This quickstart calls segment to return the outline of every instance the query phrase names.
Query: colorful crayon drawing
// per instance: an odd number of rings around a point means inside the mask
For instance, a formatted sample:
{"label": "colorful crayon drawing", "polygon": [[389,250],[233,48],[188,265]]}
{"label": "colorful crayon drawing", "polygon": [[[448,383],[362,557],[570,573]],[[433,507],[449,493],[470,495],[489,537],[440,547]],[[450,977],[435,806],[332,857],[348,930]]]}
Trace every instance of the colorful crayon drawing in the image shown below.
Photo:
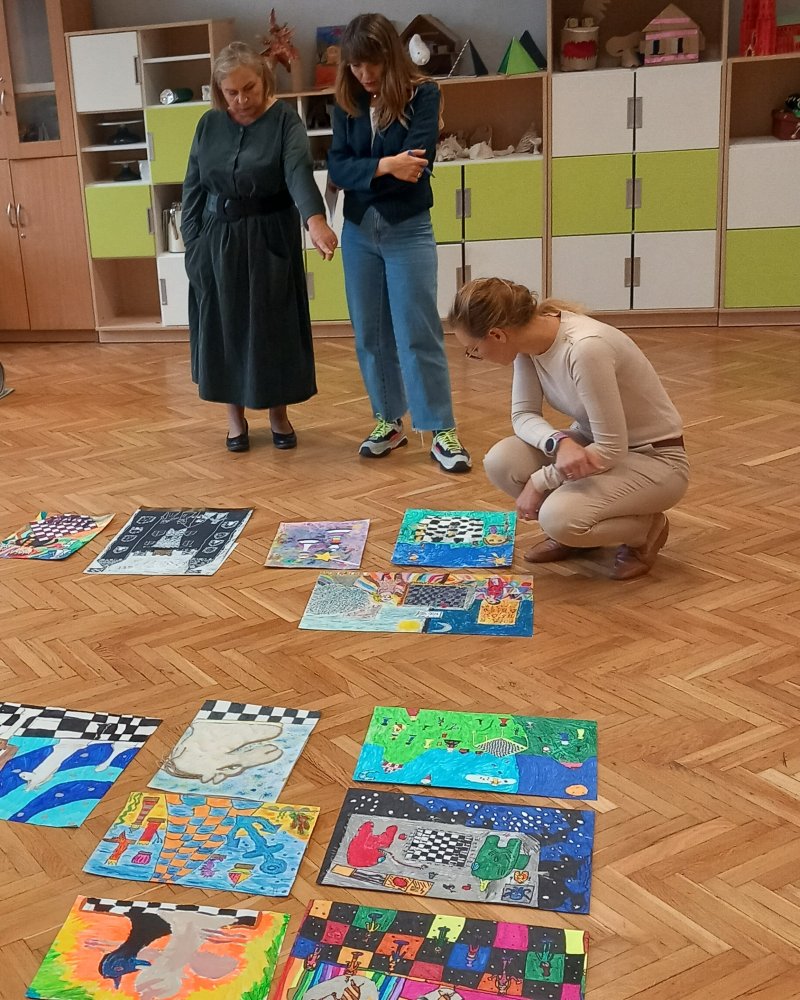
{"label": "colorful crayon drawing", "polygon": [[476,568],[483,567],[494,568],[508,566],[512,563],[516,521],[516,512],[446,511],[423,509],[410,509],[405,512],[392,558],[392,563],[404,565]]}
{"label": "colorful crayon drawing", "polygon": [[271,567],[309,568],[339,570],[356,569],[360,566],[370,524],[369,520],[327,522],[281,522],[264,565]]}
{"label": "colorful crayon drawing", "polygon": [[84,867],[86,872],[137,881],[165,882],[210,889],[221,889],[259,895],[288,896],[319,811],[318,807],[272,803],[266,804],[197,795],[145,792],[131,793],[125,807]]}
{"label": "colorful crayon drawing", "polygon": [[135,512],[123,528],[84,572],[94,574],[157,575],[162,576],[213,575],[233,551],[238,537],[252,513],[251,509],[168,509],[142,508]]}
{"label": "colorful crayon drawing", "polygon": [[318,877],[320,884],[470,901],[492,902],[571,913],[588,913],[595,814],[585,811],[512,805],[348,789]]}
{"label": "colorful crayon drawing", "polygon": [[39,512],[34,520],[14,534],[0,541],[0,558],[56,560],[65,559],[80,549],[108,525],[113,518],[113,514],[95,516],[74,513],[54,514]]}
{"label": "colorful crayon drawing", "polygon": [[191,997],[212,1000],[267,1000],[289,916],[267,911],[220,908],[211,906],[78,897],[25,995],[42,1000],[187,1000]]}
{"label": "colorful crayon drawing", "polygon": [[275,802],[320,716],[320,712],[222,701],[206,701],[150,783],[150,787],[174,792],[222,795],[265,802]]}
{"label": "colorful crayon drawing", "polygon": [[416,912],[317,900],[311,902],[297,934],[274,1000],[344,1000],[359,993],[360,1000],[486,1000],[501,996],[524,997],[530,1000],[584,1000],[587,965],[588,935],[583,931]]}
{"label": "colorful crayon drawing", "polygon": [[[320,574],[299,626],[305,629],[368,632],[397,632],[439,634],[465,634],[503,636],[531,636],[533,632],[533,580],[528,577],[519,578],[470,572],[374,572],[370,573],[337,572]],[[492,609],[502,605],[502,616],[495,616]]]}
{"label": "colorful crayon drawing", "polygon": [[84,821],[160,723],[158,719],[139,716],[77,711],[56,707],[43,707],[0,701],[0,819],[51,827],[76,827]]}
{"label": "colorful crayon drawing", "polygon": [[480,713],[380,707],[375,708],[354,774],[353,780],[522,794],[573,799],[597,799],[597,725],[594,721]]}

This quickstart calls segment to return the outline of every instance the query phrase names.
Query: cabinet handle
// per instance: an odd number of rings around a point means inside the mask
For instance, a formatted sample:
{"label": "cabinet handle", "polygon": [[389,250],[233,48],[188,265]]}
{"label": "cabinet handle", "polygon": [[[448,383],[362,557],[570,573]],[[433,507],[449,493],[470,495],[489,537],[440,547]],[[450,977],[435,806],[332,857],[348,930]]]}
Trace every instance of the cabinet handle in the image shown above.
{"label": "cabinet handle", "polygon": [[632,130],[642,127],[643,117],[643,97],[629,97],[627,100],[627,128]]}
{"label": "cabinet handle", "polygon": [[155,161],[154,144],[154,140],[153,133],[147,130],[146,134],[147,156],[148,159],[151,163]]}
{"label": "cabinet handle", "polygon": [[471,218],[471,188],[464,188],[463,195],[463,218]]}
{"label": "cabinet handle", "polygon": [[459,266],[456,270],[456,283],[459,288],[472,280],[471,269],[471,264],[466,264],[463,268]]}
{"label": "cabinet handle", "polygon": [[0,92],[0,110],[4,115],[9,113],[6,108],[6,92],[3,88]]}
{"label": "cabinet handle", "polygon": [[21,239],[26,238],[26,234],[22,231],[23,225],[21,214],[22,208],[21,203],[17,203],[15,208],[16,222],[16,228],[21,231],[19,234]]}
{"label": "cabinet handle", "polygon": [[165,278],[159,278],[160,294],[161,299],[161,303],[164,307],[168,305],[167,285]]}
{"label": "cabinet handle", "polygon": [[626,257],[624,260],[624,288],[631,288],[632,278],[632,258]]}
{"label": "cabinet handle", "polygon": [[641,279],[641,258],[638,256],[632,258],[632,286],[636,288],[640,287]]}
{"label": "cabinet handle", "polygon": [[153,217],[153,211],[151,207],[147,207],[146,211],[147,219],[147,226],[149,235],[155,235]]}
{"label": "cabinet handle", "polygon": [[6,212],[9,224],[12,228],[17,228],[16,224],[15,224],[13,211],[14,207],[10,201],[7,205]]}
{"label": "cabinet handle", "polygon": [[629,177],[626,181],[626,201],[625,205],[626,209],[638,208],[642,208],[642,182],[641,178],[634,179]]}
{"label": "cabinet handle", "polygon": [[309,300],[313,300],[315,296],[314,274],[311,272],[307,272],[306,276],[307,290]]}
{"label": "cabinet handle", "polygon": [[140,71],[140,65],[139,54],[133,56],[134,66],[134,74],[135,82],[138,86],[141,84]]}
{"label": "cabinet handle", "polygon": [[463,219],[463,190],[460,188],[455,191],[455,217],[458,219]]}

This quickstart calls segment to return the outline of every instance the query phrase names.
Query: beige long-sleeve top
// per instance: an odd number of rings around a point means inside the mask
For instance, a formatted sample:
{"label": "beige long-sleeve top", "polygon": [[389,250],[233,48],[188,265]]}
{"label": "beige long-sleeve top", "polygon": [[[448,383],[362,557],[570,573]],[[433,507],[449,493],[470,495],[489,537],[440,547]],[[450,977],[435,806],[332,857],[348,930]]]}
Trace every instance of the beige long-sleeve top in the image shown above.
{"label": "beige long-sleeve top", "polygon": [[[634,342],[622,332],[589,316],[563,311],[554,344],[544,353],[536,356],[521,354],[515,359],[512,395],[512,424],[516,436],[540,450],[555,429],[543,415],[543,401],[574,420],[569,430],[602,460],[602,472],[614,467],[629,450],[650,443],[677,437],[683,433],[681,419],[650,362]],[[533,485],[542,492],[557,488],[564,480],[554,465],[546,465],[532,476]]]}

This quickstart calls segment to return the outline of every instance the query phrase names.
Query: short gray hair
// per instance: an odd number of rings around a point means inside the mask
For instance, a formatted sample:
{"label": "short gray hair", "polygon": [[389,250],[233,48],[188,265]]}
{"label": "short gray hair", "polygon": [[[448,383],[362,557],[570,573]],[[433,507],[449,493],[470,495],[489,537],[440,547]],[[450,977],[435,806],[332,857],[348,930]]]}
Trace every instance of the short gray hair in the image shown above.
{"label": "short gray hair", "polygon": [[265,58],[244,42],[236,41],[231,43],[221,50],[214,61],[212,68],[211,86],[212,96],[212,106],[223,111],[228,107],[221,90],[221,82],[235,70],[240,67],[245,67],[252,70],[261,77],[266,98],[272,97],[275,92],[275,77]]}

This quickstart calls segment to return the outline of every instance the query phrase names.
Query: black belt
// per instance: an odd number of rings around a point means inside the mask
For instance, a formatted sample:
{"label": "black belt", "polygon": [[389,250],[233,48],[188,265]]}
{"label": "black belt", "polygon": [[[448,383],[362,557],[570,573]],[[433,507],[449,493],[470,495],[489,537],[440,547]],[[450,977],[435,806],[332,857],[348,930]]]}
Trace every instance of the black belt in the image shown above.
{"label": "black belt", "polygon": [[262,197],[225,198],[218,194],[208,194],[206,208],[217,218],[224,221],[236,221],[246,217],[271,214],[293,206],[293,199],[287,189],[274,195]]}

